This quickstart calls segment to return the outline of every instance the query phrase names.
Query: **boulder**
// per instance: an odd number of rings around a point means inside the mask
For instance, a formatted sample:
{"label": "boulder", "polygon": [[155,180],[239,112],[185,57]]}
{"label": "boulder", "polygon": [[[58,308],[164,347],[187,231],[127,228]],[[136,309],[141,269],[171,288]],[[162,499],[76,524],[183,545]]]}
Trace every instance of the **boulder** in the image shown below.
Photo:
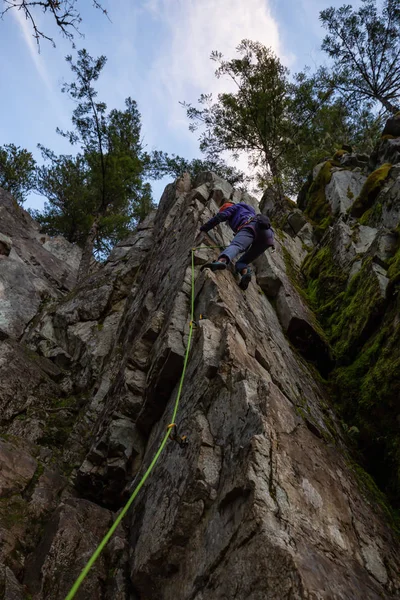
{"label": "boulder", "polygon": [[343,170],[333,172],[329,184],[326,186],[325,191],[326,198],[331,208],[333,215],[346,214],[348,210],[352,205],[354,201],[359,195],[367,177],[360,173],[356,173],[352,171]]}
{"label": "boulder", "polygon": [[302,211],[298,209],[296,209],[288,215],[287,220],[287,226],[285,223],[285,231],[291,235],[297,235],[298,233],[306,223],[307,221]]}
{"label": "boulder", "polygon": [[223,179],[215,174],[211,172],[203,172],[198,175],[195,179],[194,183],[194,187],[196,188],[204,184],[208,185],[211,193],[211,197],[215,200],[218,206],[220,206],[225,202],[229,201],[233,194],[233,186]]}
{"label": "boulder", "polygon": [[383,136],[387,135],[395,137],[400,137],[400,111],[393,116],[389,118],[386,122],[382,135]]}

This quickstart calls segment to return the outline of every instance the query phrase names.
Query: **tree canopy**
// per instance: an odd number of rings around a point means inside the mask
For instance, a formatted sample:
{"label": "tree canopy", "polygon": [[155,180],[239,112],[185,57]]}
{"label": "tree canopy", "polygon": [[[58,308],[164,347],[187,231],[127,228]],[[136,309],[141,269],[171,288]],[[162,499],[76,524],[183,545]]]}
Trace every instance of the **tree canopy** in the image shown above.
{"label": "tree canopy", "polygon": [[0,146],[0,187],[10,192],[21,205],[24,202],[28,193],[34,188],[35,182],[35,168],[36,164],[32,155],[28,150],[18,147],[13,143]]}
{"label": "tree canopy", "polygon": [[46,164],[38,169],[37,188],[49,200],[42,215],[35,214],[41,223],[44,230],[52,234],[63,234],[71,241],[76,241],[84,248],[80,272],[81,277],[87,274],[93,250],[99,254],[106,252],[130,230],[152,207],[150,186],[144,180],[147,157],[142,147],[140,115],[135,101],[130,98],[125,99],[125,109],[108,111],[105,103],[99,100],[94,86],[106,61],[105,57],[93,58],[84,50],[79,50],[76,63],[70,55],[67,59],[76,79],[63,87],[63,91],[69,95],[76,105],[72,115],[73,128],[69,131],[56,130],[80,151],[76,156],[65,155],[57,156],[50,150],[40,146]]}
{"label": "tree canopy", "polygon": [[272,50],[257,42],[243,40],[237,48],[238,57],[226,61],[219,52],[212,52],[211,59],[218,64],[215,77],[225,77],[234,83],[234,91],[219,94],[216,100],[209,94],[201,94],[198,106],[184,103],[192,131],[199,131],[200,148],[209,159],[218,158],[222,152],[229,151],[234,159],[244,152],[248,156],[250,167],[256,169],[259,188],[271,186],[279,193],[296,194],[314,162],[334,152],[336,147],[354,136],[355,130],[360,123],[373,122],[375,118],[366,106],[364,110],[364,118],[357,121],[355,109],[351,110],[336,94],[332,82],[316,73],[312,75],[306,70],[291,77],[289,72]]}
{"label": "tree canopy", "polygon": [[400,0],[383,0],[381,11],[377,9],[376,0],[362,0],[362,5],[358,10],[354,10],[351,5],[344,5],[338,9],[331,7],[320,12],[321,23],[328,32],[322,43],[322,48],[333,60],[331,78],[336,89],[342,93],[347,103],[378,102],[389,112],[394,113],[400,110]]}

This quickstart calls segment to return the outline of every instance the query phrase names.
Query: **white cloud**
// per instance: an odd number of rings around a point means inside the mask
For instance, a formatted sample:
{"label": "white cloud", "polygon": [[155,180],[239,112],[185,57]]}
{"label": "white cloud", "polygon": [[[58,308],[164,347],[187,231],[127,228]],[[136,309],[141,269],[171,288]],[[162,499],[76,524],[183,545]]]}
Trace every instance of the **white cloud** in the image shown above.
{"label": "white cloud", "polygon": [[187,130],[187,121],[183,111],[178,102],[184,100],[195,102],[201,92],[206,92],[215,94],[228,88],[227,80],[217,80],[214,75],[215,66],[209,59],[212,50],[218,50],[229,59],[235,55],[235,49],[241,40],[246,38],[258,41],[272,48],[287,65],[291,58],[283,56],[280,44],[278,26],[271,13],[268,0],[148,0],[146,5],[154,19],[155,15],[163,24],[166,37],[155,41],[159,48],[159,55],[152,66],[146,87],[153,89],[158,105],[168,105],[167,125]]}
{"label": "white cloud", "polygon": [[53,87],[50,80],[49,75],[45,66],[42,56],[38,53],[38,49],[36,41],[32,34],[32,30],[27,20],[21,10],[14,9],[11,12],[18,24],[20,28],[31,58],[42,81],[50,92],[53,92]]}

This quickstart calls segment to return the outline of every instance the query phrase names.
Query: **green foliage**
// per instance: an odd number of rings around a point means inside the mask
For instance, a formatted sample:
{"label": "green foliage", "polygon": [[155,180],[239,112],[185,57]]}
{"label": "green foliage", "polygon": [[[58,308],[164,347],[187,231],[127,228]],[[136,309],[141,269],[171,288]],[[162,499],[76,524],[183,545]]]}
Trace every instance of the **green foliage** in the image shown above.
{"label": "green foliage", "polygon": [[321,225],[322,222],[328,225],[327,217],[331,215],[330,207],[326,199],[325,190],[331,179],[332,175],[331,170],[333,165],[331,161],[327,161],[322,167],[310,187],[307,193],[307,201],[305,213],[313,221]]}
{"label": "green foliage", "polygon": [[[314,113],[303,123],[299,123],[293,136],[293,143],[285,151],[283,156],[284,162],[284,175],[285,187],[292,193],[297,193],[307,175],[315,165],[325,161],[327,157],[332,156],[335,162],[347,151],[337,149],[337,147],[346,144],[353,146],[358,153],[371,153],[381,132],[383,125],[382,118],[373,114],[367,107],[357,107],[351,108],[333,93],[322,101],[317,101],[322,92],[318,92],[317,99],[313,97],[314,92],[310,91],[310,101],[314,103]],[[329,83],[320,71],[315,75],[307,80],[318,88],[329,88]],[[296,110],[296,98],[294,97],[294,110]]]}
{"label": "green foliage", "polygon": [[75,157],[67,155],[56,156],[52,151],[40,146],[47,163],[38,170],[37,189],[49,199],[42,214],[34,213],[46,233],[64,235],[70,241],[79,243],[84,249],[80,272],[80,277],[88,271],[92,250],[101,257],[108,253],[115,243],[121,240],[152,208],[151,191],[149,184],[144,183],[145,171],[148,158],[142,147],[140,116],[135,101],[128,97],[125,102],[125,110],[112,110],[108,113],[106,104],[98,100],[94,84],[98,79],[106,61],[104,56],[94,59],[84,50],[78,51],[78,61],[74,63],[71,56],[66,57],[77,80],[72,83],[64,85],[63,89],[76,104],[72,117],[73,130],[65,132],[56,130],[73,145],[79,146],[80,151]]}
{"label": "green foliage", "polygon": [[255,170],[255,179],[259,188],[274,186],[281,199],[285,193],[293,195],[297,193],[313,165],[331,156],[342,143],[353,143],[359,152],[371,151],[381,130],[382,122],[367,106],[349,106],[337,96],[331,79],[322,68],[312,76],[307,69],[290,77],[289,72],[270,48],[249,40],[243,40],[237,48],[238,57],[226,61],[220,53],[214,51],[210,57],[218,64],[216,77],[225,77],[236,85],[233,92],[219,94],[216,101],[211,94],[202,94],[197,107],[184,103],[192,132],[200,130],[200,149],[211,159],[218,158],[222,152],[230,152],[234,159],[245,151],[251,168]]}
{"label": "green foliage", "polygon": [[92,222],[92,213],[94,208],[91,204],[91,195],[89,189],[89,170],[85,159],[82,155],[72,156],[63,155],[57,156],[49,150],[42,148],[43,155],[49,164],[44,165],[38,168],[36,188],[38,192],[45,196],[48,200],[45,204],[43,212],[31,211],[32,216],[40,223],[42,230],[51,235],[63,235],[69,241],[83,246]]}
{"label": "green foliage", "polygon": [[259,43],[244,39],[237,48],[239,57],[228,61],[224,60],[222,54],[213,51],[211,58],[219,65],[215,75],[219,78],[226,77],[234,81],[237,89],[234,93],[222,93],[218,95],[218,102],[213,102],[212,94],[202,94],[199,100],[200,108],[185,104],[188,118],[191,122],[190,129],[195,132],[199,127],[203,128],[200,138],[200,149],[214,158],[224,151],[230,151],[234,158],[238,158],[240,152],[248,153],[251,167],[264,166],[264,177],[276,181],[280,176],[277,162],[279,153],[291,134],[288,118],[289,111],[288,96],[289,86],[288,71],[281,63],[278,57],[268,48]]}
{"label": "green foliage", "polygon": [[370,174],[363,186],[360,194],[351,207],[350,211],[353,217],[361,217],[366,210],[370,209],[389,175],[392,165],[387,162]]}
{"label": "green foliage", "polygon": [[0,187],[11,193],[17,202],[21,204],[24,202],[29,191],[33,189],[35,177],[35,161],[31,153],[26,150],[11,144],[0,146]]}
{"label": "green foliage", "polygon": [[322,48],[333,60],[332,79],[337,90],[343,94],[348,104],[379,102],[389,112],[396,113],[399,109],[398,99],[400,92],[400,63],[399,59],[400,45],[400,0],[383,0],[379,15],[375,0],[362,0],[362,4],[357,11],[350,5],[344,5],[337,9],[331,7],[321,11],[320,17],[323,27],[329,31],[322,44]]}

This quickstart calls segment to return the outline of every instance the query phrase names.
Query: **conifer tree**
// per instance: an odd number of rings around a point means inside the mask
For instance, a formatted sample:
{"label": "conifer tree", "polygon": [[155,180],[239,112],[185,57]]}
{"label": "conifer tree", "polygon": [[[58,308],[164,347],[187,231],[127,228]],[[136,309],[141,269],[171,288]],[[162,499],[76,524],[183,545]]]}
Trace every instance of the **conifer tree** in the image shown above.
{"label": "conifer tree", "polygon": [[24,202],[29,191],[33,189],[35,178],[35,161],[32,155],[28,150],[18,147],[13,143],[0,146],[0,187],[10,192],[17,201],[21,204]]}
{"label": "conifer tree", "polygon": [[103,56],[94,59],[84,50],[79,50],[76,64],[69,55],[67,59],[75,76],[75,81],[64,85],[63,90],[77,103],[72,116],[73,128],[69,131],[56,130],[79,150],[77,156],[56,156],[52,151],[40,146],[47,163],[38,170],[37,189],[49,199],[42,216],[36,215],[45,231],[66,235],[69,240],[78,242],[83,248],[79,279],[87,274],[93,252],[103,253],[124,236],[152,207],[150,186],[144,182],[145,166],[148,157],[143,151],[140,134],[141,130],[140,115],[134,100],[127,97],[124,110],[112,110],[108,113],[106,104],[98,99],[94,86],[107,59]]}
{"label": "conifer tree", "polygon": [[368,102],[379,102],[389,113],[395,113],[400,110],[400,0],[384,0],[379,13],[376,0],[362,0],[362,5],[358,10],[354,10],[351,5],[344,5],[336,10],[333,6],[320,12],[320,19],[324,28],[328,30],[328,35],[323,39],[322,48],[333,60],[332,79],[335,86],[343,95],[347,103],[357,104]]}

